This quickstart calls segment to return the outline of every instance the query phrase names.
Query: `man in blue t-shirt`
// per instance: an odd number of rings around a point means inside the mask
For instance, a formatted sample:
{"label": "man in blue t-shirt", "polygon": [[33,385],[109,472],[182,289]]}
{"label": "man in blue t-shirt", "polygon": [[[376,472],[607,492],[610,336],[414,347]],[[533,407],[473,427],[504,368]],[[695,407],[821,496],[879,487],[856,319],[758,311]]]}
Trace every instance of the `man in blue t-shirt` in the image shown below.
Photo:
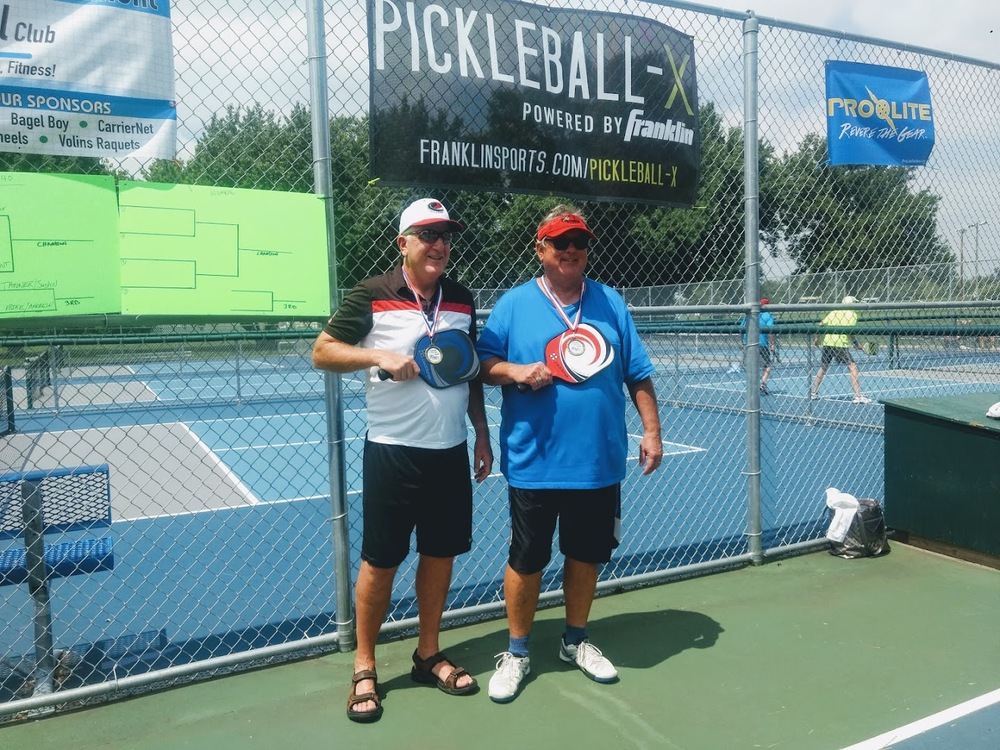
{"label": "man in blue t-shirt", "polygon": [[[776,336],[773,331],[767,333],[760,332],[757,349],[760,359],[761,369],[760,392],[764,395],[770,395],[770,391],[767,386],[776,352]],[[759,314],[759,328],[762,332],[765,328],[773,328],[776,321],[770,312],[762,310]],[[741,340],[745,358],[747,347],[747,318],[745,314],[741,321],[740,326],[743,331]],[[759,300],[762,306],[770,305],[770,300],[766,297]]]}
{"label": "man in blue t-shirt", "polygon": [[587,638],[586,627],[595,593],[600,564],[609,561],[619,539],[621,482],[625,476],[628,445],[625,416],[627,390],[644,425],[638,456],[644,475],[656,470],[662,458],[660,424],[652,377],[655,370],[643,346],[623,298],[612,289],[584,277],[590,244],[596,237],[575,208],[559,205],[542,221],[536,232],[535,253],[542,266],[542,275],[505,293],[497,302],[480,337],[478,347],[485,383],[503,386],[500,439],[501,469],[508,482],[512,533],[504,586],[509,628],[509,649],[501,654],[489,686],[490,699],[502,703],[514,700],[529,669],[528,644],[541,586],[542,572],[551,558],[555,526],[559,524],[560,551],[564,557],[563,582],[567,626],[560,645],[559,658],[580,668],[591,679],[604,683],[617,680],[617,669]]}

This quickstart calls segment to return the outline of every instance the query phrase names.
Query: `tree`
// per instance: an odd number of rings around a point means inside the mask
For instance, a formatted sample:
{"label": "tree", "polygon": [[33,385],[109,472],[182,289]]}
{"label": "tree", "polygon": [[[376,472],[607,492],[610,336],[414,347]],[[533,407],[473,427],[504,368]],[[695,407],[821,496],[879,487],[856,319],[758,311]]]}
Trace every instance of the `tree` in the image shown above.
{"label": "tree", "polygon": [[228,107],[224,116],[214,115],[196,146],[193,158],[185,164],[176,161],[156,160],[145,173],[146,180],[158,182],[301,192],[311,191],[313,185],[311,138],[309,113],[303,105],[297,105],[283,118],[257,104],[244,108]]}
{"label": "tree", "polygon": [[[256,104],[244,109],[231,107],[221,116],[214,116],[196,145],[193,158],[186,163],[162,160],[155,162],[144,175],[149,181],[312,193],[314,188],[310,113],[303,105],[296,105],[288,116],[281,116]],[[368,118],[336,117],[331,120],[331,172],[333,176],[334,234],[338,255],[338,283],[341,288],[349,287],[372,271],[388,265],[387,242],[383,229],[399,209],[403,199],[396,192],[375,188],[368,182]]]}
{"label": "tree", "polygon": [[798,272],[845,271],[870,268],[952,262],[953,255],[937,233],[936,215],[939,199],[926,191],[911,192],[909,184],[914,168],[869,166],[832,166],[828,164],[826,140],[815,134],[809,134],[797,150],[778,161],[776,181],[780,195],[777,209],[786,252],[796,264]]}
{"label": "tree", "polygon": [[[950,260],[950,253],[936,233],[937,197],[908,189],[911,169],[819,166],[825,162],[825,140],[811,134],[795,152],[778,159],[766,141],[759,144],[759,228],[762,245],[788,254],[800,271],[847,270],[884,265],[913,265]],[[616,287],[663,285],[741,278],[744,264],[744,140],[741,128],[725,126],[713,103],[699,108],[700,176],[696,205],[691,209],[608,201],[576,201],[600,239],[591,258],[591,277]],[[254,105],[246,109],[232,108],[211,120],[188,163],[155,161],[145,176],[154,181],[307,192],[313,189],[310,113],[300,104],[284,117]],[[330,120],[333,213],[339,287],[348,288],[372,273],[388,269],[395,261],[395,221],[407,200],[429,194],[426,188],[387,187],[369,179],[369,118],[338,116]],[[443,199],[468,228],[456,238],[449,273],[471,287],[504,289],[537,273],[533,250],[533,226],[562,196],[495,193],[496,185],[478,190],[441,189],[430,192]],[[462,120],[428,112],[422,101],[407,102],[386,127],[401,129],[415,122],[443,135],[461,130]],[[511,104],[501,96],[490,102],[491,112]],[[535,138],[539,135],[525,132],[510,137]]]}
{"label": "tree", "polygon": [[[628,205],[624,207],[603,209],[602,213],[610,213],[606,226],[614,233],[615,257],[603,259],[603,275],[613,284],[620,287],[673,284],[735,278],[741,275],[744,258],[744,198],[743,133],[737,127],[725,128],[714,104],[708,103],[699,110],[700,160],[700,178],[696,204],[691,209]],[[772,168],[773,150],[763,142],[759,148],[759,162],[762,176],[759,218],[763,239],[768,242],[773,235],[774,199],[763,195],[772,182],[766,178]]]}

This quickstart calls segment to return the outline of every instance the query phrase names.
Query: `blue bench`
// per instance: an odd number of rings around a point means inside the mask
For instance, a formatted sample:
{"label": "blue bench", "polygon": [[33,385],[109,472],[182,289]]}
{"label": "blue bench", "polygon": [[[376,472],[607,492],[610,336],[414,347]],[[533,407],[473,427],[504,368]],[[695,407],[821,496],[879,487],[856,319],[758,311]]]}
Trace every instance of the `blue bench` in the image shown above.
{"label": "blue bench", "polygon": [[[94,532],[111,527],[110,475],[108,464],[67,469],[42,470],[0,474],[0,541],[24,538],[24,545],[0,550],[0,586],[27,583],[30,594],[35,603],[35,694],[52,693],[55,666],[48,581],[52,579],[114,569],[113,541],[109,536],[94,537]],[[45,543],[45,534],[59,534],[59,540],[49,544]]]}

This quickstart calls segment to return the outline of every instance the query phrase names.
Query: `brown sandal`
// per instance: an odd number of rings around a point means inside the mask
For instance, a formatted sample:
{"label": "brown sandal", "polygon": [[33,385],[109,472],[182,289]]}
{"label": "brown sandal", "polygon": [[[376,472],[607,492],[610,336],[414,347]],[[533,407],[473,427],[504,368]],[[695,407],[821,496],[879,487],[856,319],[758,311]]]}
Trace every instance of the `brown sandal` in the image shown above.
{"label": "brown sandal", "polygon": [[[411,671],[411,678],[418,683],[428,685],[434,685],[442,691],[450,695],[467,695],[478,691],[478,684],[473,676],[471,683],[463,687],[457,687],[458,680],[463,676],[470,674],[464,669],[453,664],[441,651],[426,659],[421,659],[415,649],[412,657],[414,665]],[[431,671],[439,662],[445,662],[454,669],[445,680],[441,680]]]}
{"label": "brown sandal", "polygon": [[[383,710],[378,692],[377,675],[375,670],[363,670],[353,674],[351,691],[348,697],[347,708],[347,717],[353,721],[363,723],[375,721],[381,717]],[[373,680],[376,684],[375,691],[361,694],[356,693],[357,685],[363,680]],[[376,704],[376,708],[366,711],[357,711],[351,710],[355,705],[371,701]]]}

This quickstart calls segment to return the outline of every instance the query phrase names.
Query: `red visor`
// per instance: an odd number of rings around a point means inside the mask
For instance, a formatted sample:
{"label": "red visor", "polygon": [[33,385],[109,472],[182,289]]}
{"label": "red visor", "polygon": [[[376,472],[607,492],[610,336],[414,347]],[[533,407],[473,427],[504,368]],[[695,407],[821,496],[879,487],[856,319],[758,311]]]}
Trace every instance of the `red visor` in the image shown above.
{"label": "red visor", "polygon": [[575,214],[566,214],[557,217],[547,222],[540,227],[537,234],[537,239],[542,240],[546,238],[554,238],[571,231],[580,231],[586,234],[593,239],[597,238],[589,228],[583,218]]}

